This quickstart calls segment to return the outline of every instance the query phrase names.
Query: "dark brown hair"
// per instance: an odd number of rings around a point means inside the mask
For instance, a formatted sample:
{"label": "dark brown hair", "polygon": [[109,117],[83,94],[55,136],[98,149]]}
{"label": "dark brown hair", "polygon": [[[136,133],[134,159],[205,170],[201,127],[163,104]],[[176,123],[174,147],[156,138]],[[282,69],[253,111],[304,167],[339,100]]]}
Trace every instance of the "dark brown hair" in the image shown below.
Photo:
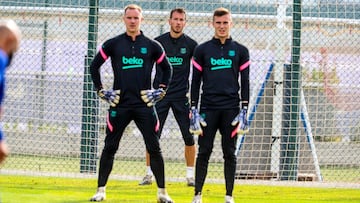
{"label": "dark brown hair", "polygon": [[172,9],[170,13],[170,19],[171,19],[174,12],[181,13],[185,14],[185,20],[186,18],[186,12],[184,8],[174,8],[176,9]]}
{"label": "dark brown hair", "polygon": [[219,8],[218,8],[214,11],[213,16],[213,21],[215,16],[217,17],[219,17],[229,14],[231,14],[229,10],[225,8],[221,7]]}

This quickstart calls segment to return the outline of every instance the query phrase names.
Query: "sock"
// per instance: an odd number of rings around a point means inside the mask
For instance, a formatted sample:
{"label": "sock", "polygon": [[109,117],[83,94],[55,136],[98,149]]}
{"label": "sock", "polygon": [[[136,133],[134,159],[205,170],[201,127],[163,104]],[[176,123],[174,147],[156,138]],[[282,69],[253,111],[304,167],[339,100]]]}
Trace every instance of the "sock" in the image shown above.
{"label": "sock", "polygon": [[232,196],[227,195],[224,197],[226,198],[224,199],[229,201],[233,199]]}
{"label": "sock", "polygon": [[158,188],[158,193],[163,194],[167,194],[166,191],[166,189],[164,188]]}
{"label": "sock", "polygon": [[146,171],[146,175],[154,176],[153,175],[153,173],[150,166],[147,166]]}
{"label": "sock", "polygon": [[105,194],[105,186],[101,186],[103,187],[98,187],[97,192],[104,192]]}
{"label": "sock", "polygon": [[194,167],[186,167],[186,177],[189,178],[193,178],[194,176]]}

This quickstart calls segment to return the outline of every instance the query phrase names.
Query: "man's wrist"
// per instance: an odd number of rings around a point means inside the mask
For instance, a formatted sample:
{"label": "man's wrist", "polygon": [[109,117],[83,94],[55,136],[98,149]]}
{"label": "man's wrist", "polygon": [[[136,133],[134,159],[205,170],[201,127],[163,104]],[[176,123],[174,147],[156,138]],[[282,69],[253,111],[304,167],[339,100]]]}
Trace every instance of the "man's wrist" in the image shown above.
{"label": "man's wrist", "polygon": [[248,103],[249,102],[245,101],[241,103],[241,108],[244,109],[248,109]]}
{"label": "man's wrist", "polygon": [[167,85],[165,84],[159,84],[159,88],[165,90]]}

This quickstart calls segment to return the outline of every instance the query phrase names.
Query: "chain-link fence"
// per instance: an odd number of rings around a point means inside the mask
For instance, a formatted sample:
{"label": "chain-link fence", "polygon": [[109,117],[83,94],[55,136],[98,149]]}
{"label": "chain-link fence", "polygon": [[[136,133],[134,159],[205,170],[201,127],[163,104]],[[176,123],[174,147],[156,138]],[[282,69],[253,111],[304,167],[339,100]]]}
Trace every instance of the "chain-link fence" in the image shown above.
{"label": "chain-link fence", "polygon": [[[251,96],[249,116],[251,132],[239,138],[237,179],[292,179],[300,181],[313,181],[359,183],[360,171],[360,91],[360,71],[357,67],[360,62],[360,3],[355,0],[332,1],[312,0],[302,1],[302,5],[286,0],[251,0],[145,1],[50,1],[32,0],[22,1],[0,1],[0,18],[12,18],[20,25],[23,35],[20,51],[15,55],[13,64],[7,72],[7,85],[3,119],[3,126],[11,153],[1,170],[11,173],[52,173],[56,176],[95,173],[105,134],[105,114],[107,106],[99,101],[92,89],[92,83],[88,71],[88,66],[98,46],[107,39],[125,31],[121,17],[124,7],[130,3],[136,3],[144,9],[143,33],[152,39],[169,30],[167,21],[171,8],[182,7],[186,9],[188,20],[185,32],[199,43],[209,40],[213,35],[211,16],[214,8],[223,7],[230,9],[233,15],[234,26],[231,33],[232,37],[249,48],[251,61]],[[112,174],[125,178],[140,179],[145,171],[145,149],[142,137],[135,125],[131,123],[122,139]],[[171,113],[164,127],[161,144],[166,163],[167,179],[179,180],[185,176],[183,140],[175,120]],[[222,155],[218,135],[212,157],[208,177],[213,180],[223,180]],[[102,68],[103,84],[110,88],[112,80],[112,70],[108,62]]]}

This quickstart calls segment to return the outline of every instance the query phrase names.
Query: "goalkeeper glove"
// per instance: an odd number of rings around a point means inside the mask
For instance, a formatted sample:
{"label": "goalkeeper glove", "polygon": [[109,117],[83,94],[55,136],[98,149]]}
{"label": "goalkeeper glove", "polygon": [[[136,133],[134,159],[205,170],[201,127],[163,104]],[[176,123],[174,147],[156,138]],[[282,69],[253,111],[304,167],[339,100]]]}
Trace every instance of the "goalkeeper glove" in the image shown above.
{"label": "goalkeeper glove", "polygon": [[[247,119],[247,109],[245,106],[240,112],[234,119],[231,124],[232,126],[236,126],[237,124],[236,133],[242,135],[249,132],[249,129]],[[233,137],[235,136],[235,132],[232,136]]]}
{"label": "goalkeeper glove", "polygon": [[107,90],[101,89],[97,91],[98,96],[103,100],[109,103],[110,105],[110,106],[114,107],[119,103],[120,99],[120,90]]}
{"label": "goalkeeper glove", "polygon": [[189,118],[190,118],[190,125],[189,132],[196,135],[200,135],[202,134],[202,130],[201,126],[206,128],[207,124],[203,118],[202,118],[198,112],[198,111],[195,107],[191,107]]}
{"label": "goalkeeper glove", "polygon": [[164,89],[160,88],[156,89],[146,90],[141,90],[141,92],[140,92],[142,100],[146,103],[148,107],[150,107],[154,105],[159,101],[163,99],[163,98],[166,94],[166,91]]}

